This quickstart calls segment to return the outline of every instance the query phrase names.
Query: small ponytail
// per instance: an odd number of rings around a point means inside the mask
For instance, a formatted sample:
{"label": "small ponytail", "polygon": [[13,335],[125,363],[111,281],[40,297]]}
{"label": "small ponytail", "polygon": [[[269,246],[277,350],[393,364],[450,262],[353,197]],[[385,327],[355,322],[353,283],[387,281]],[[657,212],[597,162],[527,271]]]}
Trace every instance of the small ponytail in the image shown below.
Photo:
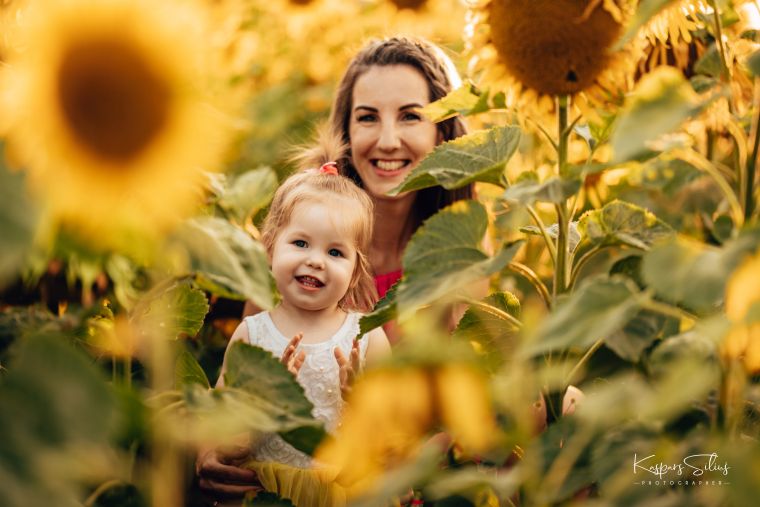
{"label": "small ponytail", "polygon": [[340,134],[336,132],[329,122],[323,122],[316,127],[313,142],[305,147],[297,148],[290,160],[297,168],[297,170],[303,170],[311,168],[318,168],[326,163],[343,159],[348,151],[348,146],[343,140]]}

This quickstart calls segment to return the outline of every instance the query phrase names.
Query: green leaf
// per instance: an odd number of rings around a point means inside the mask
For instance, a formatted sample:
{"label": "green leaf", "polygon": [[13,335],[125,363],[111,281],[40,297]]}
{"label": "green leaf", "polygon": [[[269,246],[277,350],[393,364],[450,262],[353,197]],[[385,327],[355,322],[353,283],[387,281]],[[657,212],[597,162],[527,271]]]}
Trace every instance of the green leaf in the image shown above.
{"label": "green leaf", "polygon": [[2,243],[0,250],[0,289],[19,275],[19,271],[27,259],[28,253],[32,245],[39,218],[39,212],[27,193],[23,172],[11,172],[5,165],[4,143],[0,139],[0,236]]}
{"label": "green leaf", "polygon": [[753,52],[747,61],[747,65],[751,72],[756,76],[760,76],[760,50]]}
{"label": "green leaf", "polygon": [[186,282],[173,285],[156,297],[148,302],[147,308],[144,314],[137,317],[141,322],[160,329],[163,334],[172,340],[182,336],[194,337],[200,329],[209,310],[208,302],[203,291],[191,287]]}
{"label": "green leaf", "polygon": [[644,351],[654,343],[658,338],[661,331],[666,324],[667,318],[661,314],[646,310],[642,310],[619,331],[610,335],[605,342],[605,345],[618,355],[620,358],[633,363],[638,363]]}
{"label": "green leaf", "polygon": [[722,72],[721,60],[719,52],[715,43],[712,43],[709,47],[694,65],[694,72],[700,74],[715,78],[720,76]]}
{"label": "green leaf", "polygon": [[322,424],[312,417],[313,404],[306,397],[303,388],[281,362],[270,353],[260,348],[239,342],[232,345],[227,354],[227,369],[225,375],[225,385],[245,391],[252,399],[248,402],[254,404],[260,411],[279,427],[275,430],[281,432],[281,436],[298,449],[307,453],[313,453],[326,434]]}
{"label": "green leaf", "polygon": [[679,239],[653,248],[644,258],[642,273],[645,283],[661,297],[669,302],[681,304],[695,311],[716,311],[722,300],[726,281],[733,264],[723,257],[720,250],[696,242]]}
{"label": "green leaf", "polygon": [[397,318],[397,314],[396,295],[399,284],[398,282],[390,288],[386,294],[375,306],[372,312],[361,317],[360,322],[360,335],[362,336],[368,332],[387,323]]}
{"label": "green leaf", "polygon": [[438,474],[429,484],[425,486],[424,495],[426,499],[435,501],[435,505],[441,505],[441,500],[454,495],[462,495],[474,501],[478,494],[485,489],[491,489],[499,499],[505,501],[513,496],[520,484],[520,475],[524,470],[513,468],[506,470],[499,470],[497,474],[495,469],[466,467],[459,469],[449,469]]}
{"label": "green leaf", "polygon": [[632,39],[645,24],[660,12],[671,4],[676,2],[676,0],[642,0],[639,3],[635,14],[629,23],[624,34],[616,44],[613,50],[618,50],[623,47],[626,43]]}
{"label": "green leaf", "polygon": [[529,205],[536,201],[543,202],[562,203],[579,190],[581,183],[579,179],[568,180],[557,177],[554,177],[542,183],[531,181],[520,181],[509,187],[501,197],[507,201],[519,203],[523,205]]}
{"label": "green leaf", "polygon": [[[69,338],[58,334],[35,334],[23,340],[18,347],[0,386],[0,447],[0,476],[4,485],[0,490],[0,505],[8,507],[25,507],[31,505],[44,505],[54,507],[79,505],[81,488],[89,481],[104,479],[109,466],[113,466],[108,438],[115,425],[116,415],[114,399],[104,378],[88,357],[69,345]],[[93,469],[95,463],[101,468]]]}
{"label": "green leaf", "polygon": [[439,145],[410,173],[402,184],[390,191],[388,195],[396,195],[400,193],[440,185],[447,189],[459,188],[476,181],[491,183],[504,187],[503,176],[504,166],[514,153],[519,143],[520,129],[514,126],[505,126],[473,133]]}
{"label": "green leaf", "polygon": [[592,244],[601,246],[618,245],[625,245],[644,250],[648,250],[655,242],[674,235],[672,228],[648,211],[635,205],[621,201],[616,200],[606,204],[603,208],[589,211],[582,215],[578,223],[578,230],[583,241],[588,241]]}
{"label": "green leaf", "polygon": [[179,355],[175,363],[175,389],[179,389],[184,386],[196,384],[206,388],[210,388],[210,383],[203,369],[193,355],[184,349]]}
{"label": "green leaf", "polygon": [[702,109],[707,103],[698,103],[691,87],[679,71],[670,67],[660,67],[643,77],[632,94],[626,101],[623,112],[618,119],[610,141],[614,151],[614,163],[620,163],[646,155],[653,150],[652,142],[678,128],[682,122]]}
{"label": "green leaf", "polygon": [[433,122],[440,122],[457,115],[471,115],[480,113],[488,110],[488,93],[481,93],[472,83],[468,83],[450,92],[444,97],[425,106],[421,111],[426,116]]}
{"label": "green leaf", "polygon": [[397,304],[400,318],[405,319],[420,307],[430,303],[476,280],[497,272],[509,262],[523,242],[516,242],[508,245],[492,258],[479,248],[487,227],[488,219],[484,206],[476,201],[457,201],[429,219],[415,233],[408,244],[403,259],[404,275],[398,287]]}
{"label": "green leaf", "polygon": [[238,176],[234,180],[224,192],[218,204],[223,209],[240,223],[244,222],[246,218],[253,215],[268,204],[272,197],[277,186],[277,177],[273,170],[267,167],[263,167],[246,172]]}
{"label": "green leaf", "polygon": [[461,319],[454,333],[454,337],[460,339],[477,343],[487,357],[493,358],[492,365],[498,365],[514,346],[515,332],[514,324],[503,313],[510,315],[516,319],[520,319],[520,303],[516,296],[508,292],[498,292],[490,295],[481,301],[481,305],[471,305]]}
{"label": "green leaf", "polygon": [[264,247],[242,230],[222,219],[210,217],[204,217],[187,221],[177,233],[177,239],[187,252],[191,270],[196,273],[197,282],[203,289],[220,296],[235,299],[248,299],[261,308],[266,309],[273,307],[273,292],[267,256]]}
{"label": "green leaf", "polygon": [[572,348],[587,348],[599,339],[605,339],[622,328],[636,315],[647,296],[639,291],[633,282],[623,277],[608,277],[602,275],[585,280],[574,293],[551,313],[540,328],[537,337],[526,345],[524,354],[529,356],[543,353],[553,350]]}

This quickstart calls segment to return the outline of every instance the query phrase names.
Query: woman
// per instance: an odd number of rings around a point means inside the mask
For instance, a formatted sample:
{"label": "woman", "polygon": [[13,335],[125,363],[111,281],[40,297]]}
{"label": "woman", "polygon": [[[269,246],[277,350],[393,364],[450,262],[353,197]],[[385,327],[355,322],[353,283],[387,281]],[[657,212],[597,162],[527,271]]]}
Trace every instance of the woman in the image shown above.
{"label": "woman", "polygon": [[[383,296],[402,275],[402,256],[409,239],[422,222],[441,209],[458,200],[472,198],[473,186],[451,191],[434,187],[390,197],[387,192],[400,184],[413,169],[439,144],[462,135],[466,132],[463,122],[457,117],[435,124],[423,116],[419,110],[426,105],[443,97],[462,82],[450,59],[437,47],[423,40],[405,37],[392,38],[371,41],[351,60],[337,90],[330,120],[330,129],[339,134],[346,145],[345,155],[337,161],[340,171],[351,178],[370,195],[375,205],[375,222],[369,257],[379,295]],[[211,450],[200,457],[196,467],[201,488],[215,496],[241,496],[245,491],[259,489],[251,472],[237,467],[246,456],[245,448],[227,456]],[[385,326],[391,344],[398,340],[398,334],[392,326]]]}

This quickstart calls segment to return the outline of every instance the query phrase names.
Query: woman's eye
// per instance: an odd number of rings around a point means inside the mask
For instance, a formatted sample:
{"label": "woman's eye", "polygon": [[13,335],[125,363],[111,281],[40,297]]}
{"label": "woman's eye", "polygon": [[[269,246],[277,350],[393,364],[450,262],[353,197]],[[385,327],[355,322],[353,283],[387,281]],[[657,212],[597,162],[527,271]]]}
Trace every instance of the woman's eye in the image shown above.
{"label": "woman's eye", "polygon": [[306,241],[302,240],[296,240],[291,243],[297,247],[301,248],[305,248],[307,245]]}
{"label": "woman's eye", "polygon": [[407,112],[402,115],[402,120],[405,121],[418,121],[422,119],[421,115],[417,113],[411,112]]}
{"label": "woman's eye", "polygon": [[341,257],[344,255],[343,254],[340,250],[333,248],[334,249],[330,249],[328,252],[329,255],[335,257]]}
{"label": "woman's eye", "polygon": [[376,119],[376,115],[372,114],[362,114],[357,117],[357,122],[363,123],[368,122],[374,122]]}

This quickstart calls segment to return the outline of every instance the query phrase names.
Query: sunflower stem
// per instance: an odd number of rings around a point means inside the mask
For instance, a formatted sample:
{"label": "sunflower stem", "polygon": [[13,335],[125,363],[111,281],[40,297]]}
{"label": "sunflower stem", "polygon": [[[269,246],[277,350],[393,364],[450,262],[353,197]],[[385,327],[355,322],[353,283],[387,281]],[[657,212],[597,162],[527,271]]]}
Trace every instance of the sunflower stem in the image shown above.
{"label": "sunflower stem", "polygon": [[758,155],[758,150],[760,147],[760,80],[755,79],[754,86],[754,102],[753,107],[755,112],[750,134],[753,141],[752,149],[747,162],[747,168],[746,172],[747,180],[747,190],[744,196],[744,206],[745,220],[749,219],[753,213],[755,205],[754,201],[754,197],[756,166]]}
{"label": "sunflower stem", "polygon": [[[553,299],[566,290],[568,251],[569,221],[567,205],[564,201],[555,205],[557,215],[558,231],[556,243],[556,257],[553,290]],[[568,129],[568,113],[569,97],[565,95],[557,97],[558,121],[558,176],[564,174],[568,153],[568,140],[570,133]]]}
{"label": "sunflower stem", "polygon": [[536,290],[548,309],[552,309],[552,302],[550,294],[546,286],[532,269],[524,264],[513,261],[507,265],[507,269],[508,269],[526,278]]}

